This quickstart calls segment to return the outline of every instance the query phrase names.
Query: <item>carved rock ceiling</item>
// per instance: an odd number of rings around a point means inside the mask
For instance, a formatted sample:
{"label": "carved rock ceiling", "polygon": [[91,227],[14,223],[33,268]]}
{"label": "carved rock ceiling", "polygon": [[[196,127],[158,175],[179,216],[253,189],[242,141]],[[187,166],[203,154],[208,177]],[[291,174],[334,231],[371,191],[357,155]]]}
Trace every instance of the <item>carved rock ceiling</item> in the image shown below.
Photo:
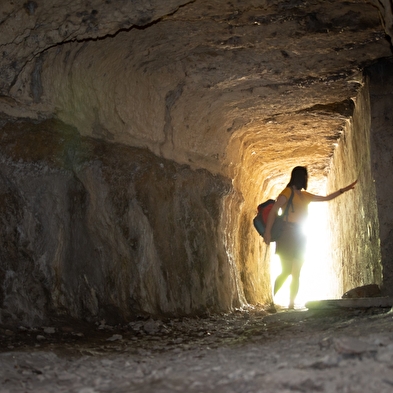
{"label": "carved rock ceiling", "polygon": [[[326,171],[336,142],[350,117],[353,100],[363,83],[362,69],[379,58],[391,56],[391,49],[377,8],[365,1],[241,0],[152,1],[37,1],[2,1],[0,8],[0,43],[2,50],[0,61],[0,110],[8,115],[24,117],[55,116],[75,126],[84,134],[127,144],[147,147],[157,154],[177,161],[235,177],[244,163],[249,168],[267,167],[278,172],[299,164],[308,165],[312,174],[323,175]],[[58,53],[64,48],[72,51],[72,46],[92,57],[98,52],[114,60],[100,63],[112,77],[108,91],[96,81],[100,77],[97,66],[92,68],[96,74],[89,75],[88,63],[72,64],[73,69],[85,69],[86,90],[90,89],[100,96],[99,103],[101,133],[89,123],[87,114],[71,120],[71,94],[64,90],[65,99],[59,99],[59,92],[53,87],[59,83]],[[30,90],[38,71],[41,71],[43,93],[37,97]],[[128,85],[132,68],[141,82],[141,90],[135,89],[136,84]],[[125,115],[135,107],[138,97],[143,101],[138,116]],[[98,106],[86,97],[86,104],[80,111],[93,112]],[[43,53],[46,57],[40,70],[32,64]],[[122,103],[111,107],[108,101],[118,94]],[[137,117],[139,124],[146,124],[146,129],[136,130]],[[150,81],[149,94],[145,94],[146,79]],[[53,74],[49,72],[49,62],[54,65]],[[122,118],[117,124],[110,116]]]}

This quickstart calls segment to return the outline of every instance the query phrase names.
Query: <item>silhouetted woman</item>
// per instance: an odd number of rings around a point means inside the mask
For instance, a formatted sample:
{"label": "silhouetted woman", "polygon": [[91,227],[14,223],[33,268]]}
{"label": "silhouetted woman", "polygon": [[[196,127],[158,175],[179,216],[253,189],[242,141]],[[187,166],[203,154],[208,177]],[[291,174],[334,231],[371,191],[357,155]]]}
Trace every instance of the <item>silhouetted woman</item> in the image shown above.
{"label": "silhouetted woman", "polygon": [[298,166],[292,170],[290,181],[285,189],[281,192],[271,210],[268,217],[264,238],[265,243],[269,246],[271,239],[271,229],[280,208],[284,211],[289,200],[292,192],[294,192],[292,204],[289,208],[288,219],[284,221],[284,228],[281,236],[276,243],[276,253],[279,255],[282,267],[282,273],[276,278],[274,286],[274,296],[285,282],[289,275],[292,275],[292,281],[290,287],[290,299],[289,308],[294,308],[294,302],[299,289],[299,280],[301,268],[303,264],[306,244],[306,238],[302,231],[302,225],[307,218],[308,210],[308,206],[310,202],[329,201],[354,188],[357,180],[349,185],[326,196],[315,195],[302,190],[307,190],[308,176],[306,167]]}

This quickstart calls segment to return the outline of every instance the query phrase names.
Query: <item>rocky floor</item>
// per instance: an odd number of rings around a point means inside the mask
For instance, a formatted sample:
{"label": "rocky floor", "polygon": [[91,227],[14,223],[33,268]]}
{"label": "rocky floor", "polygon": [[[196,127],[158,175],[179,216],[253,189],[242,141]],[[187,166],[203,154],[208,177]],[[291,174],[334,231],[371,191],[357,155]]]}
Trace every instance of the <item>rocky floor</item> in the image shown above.
{"label": "rocky floor", "polygon": [[188,318],[164,320],[141,319],[124,326],[110,326],[103,322],[93,325],[58,321],[44,328],[34,328],[0,326],[0,392],[57,392],[93,393],[108,392],[120,393],[127,392],[204,392],[246,393],[267,392],[348,392],[393,392],[393,312],[388,308],[367,308],[369,309],[293,310],[280,309],[277,313],[269,313],[261,309],[249,309],[225,315],[218,315],[195,319]]}

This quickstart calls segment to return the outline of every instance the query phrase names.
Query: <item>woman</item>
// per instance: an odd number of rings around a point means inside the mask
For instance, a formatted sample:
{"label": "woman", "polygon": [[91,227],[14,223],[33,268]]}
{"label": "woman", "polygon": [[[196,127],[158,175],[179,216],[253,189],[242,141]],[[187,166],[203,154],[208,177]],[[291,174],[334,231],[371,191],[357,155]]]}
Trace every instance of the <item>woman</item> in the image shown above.
{"label": "woman", "polygon": [[290,181],[287,186],[278,197],[270,212],[267,220],[264,241],[269,246],[271,239],[271,229],[280,208],[284,211],[292,192],[294,193],[292,203],[288,210],[288,215],[284,222],[284,228],[281,237],[277,240],[276,247],[276,252],[280,257],[282,268],[281,274],[276,278],[274,286],[274,296],[285,282],[289,275],[292,275],[292,281],[290,287],[290,299],[289,308],[294,308],[294,302],[299,289],[299,280],[301,268],[303,264],[306,242],[305,236],[302,232],[302,224],[306,220],[308,211],[308,206],[310,202],[329,201],[354,188],[358,180],[337,191],[326,196],[315,195],[302,190],[307,190],[308,176],[306,167],[298,166],[292,170]]}

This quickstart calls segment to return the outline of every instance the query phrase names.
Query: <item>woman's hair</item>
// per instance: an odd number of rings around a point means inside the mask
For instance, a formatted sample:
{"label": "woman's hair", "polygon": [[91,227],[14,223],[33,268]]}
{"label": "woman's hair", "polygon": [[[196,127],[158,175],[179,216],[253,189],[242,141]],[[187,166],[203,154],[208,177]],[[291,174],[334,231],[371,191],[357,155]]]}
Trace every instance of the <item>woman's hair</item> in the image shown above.
{"label": "woman's hair", "polygon": [[307,167],[298,166],[294,168],[293,169],[291,175],[290,181],[287,186],[288,187],[294,186],[295,188],[299,190],[303,189],[307,190],[308,177]]}

